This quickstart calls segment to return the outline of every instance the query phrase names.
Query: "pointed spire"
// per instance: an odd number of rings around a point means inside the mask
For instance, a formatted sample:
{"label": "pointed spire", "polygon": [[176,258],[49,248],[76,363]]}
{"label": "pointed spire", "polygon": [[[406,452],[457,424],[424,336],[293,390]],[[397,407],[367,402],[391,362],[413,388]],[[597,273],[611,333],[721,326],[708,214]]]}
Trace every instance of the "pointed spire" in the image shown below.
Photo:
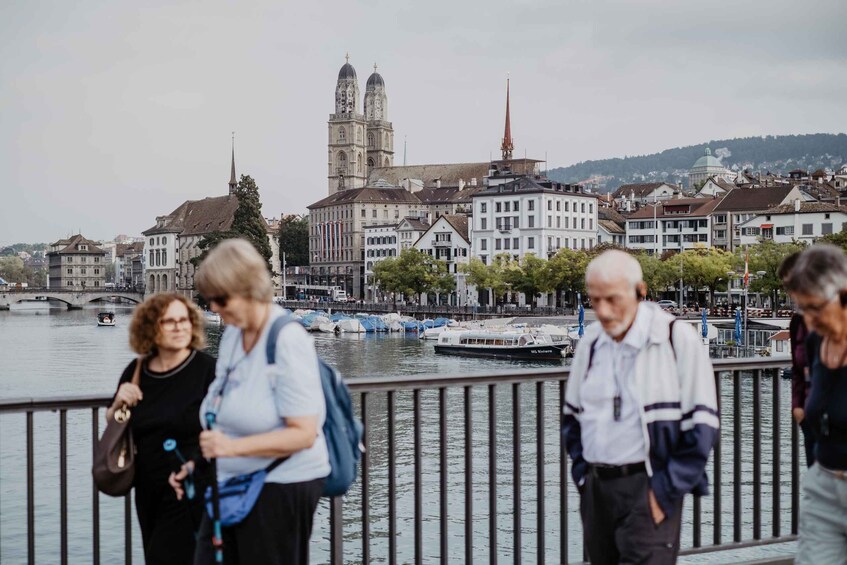
{"label": "pointed spire", "polygon": [[229,183],[229,193],[230,195],[234,194],[237,186],[234,153],[234,136],[235,132],[232,132],[232,152],[231,171],[231,175]]}
{"label": "pointed spire", "polygon": [[347,63],[349,63],[349,53],[348,51],[345,55],[346,64]]}
{"label": "pointed spire", "polygon": [[507,92],[506,111],[504,135],[501,146],[502,158],[504,160],[512,160],[513,143],[510,124],[510,80],[507,74]]}

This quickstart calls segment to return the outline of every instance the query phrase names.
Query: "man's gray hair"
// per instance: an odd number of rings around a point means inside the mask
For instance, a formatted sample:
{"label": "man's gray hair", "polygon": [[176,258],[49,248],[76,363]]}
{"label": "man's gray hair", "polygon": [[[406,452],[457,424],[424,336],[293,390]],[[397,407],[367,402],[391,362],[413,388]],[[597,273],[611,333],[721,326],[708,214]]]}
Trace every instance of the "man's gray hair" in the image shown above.
{"label": "man's gray hair", "polygon": [[644,279],[641,266],[637,259],[628,253],[618,250],[613,249],[604,252],[591,261],[587,267],[585,277],[587,282],[592,278],[607,281],[617,280],[622,278],[632,285],[633,288]]}
{"label": "man's gray hair", "polygon": [[830,299],[834,298],[837,293],[843,289],[847,288],[847,257],[841,248],[827,244],[816,244],[806,249],[800,253],[785,282],[785,287],[788,291]]}

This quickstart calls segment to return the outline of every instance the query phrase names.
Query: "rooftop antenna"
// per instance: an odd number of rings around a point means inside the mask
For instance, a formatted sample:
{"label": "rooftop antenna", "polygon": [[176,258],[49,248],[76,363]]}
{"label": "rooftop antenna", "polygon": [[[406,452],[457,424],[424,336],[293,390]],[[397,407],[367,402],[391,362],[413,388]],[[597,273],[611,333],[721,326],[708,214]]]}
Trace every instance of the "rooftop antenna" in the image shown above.
{"label": "rooftop antenna", "polygon": [[407,135],[404,135],[404,146],[403,161],[403,165],[406,166],[407,164]]}

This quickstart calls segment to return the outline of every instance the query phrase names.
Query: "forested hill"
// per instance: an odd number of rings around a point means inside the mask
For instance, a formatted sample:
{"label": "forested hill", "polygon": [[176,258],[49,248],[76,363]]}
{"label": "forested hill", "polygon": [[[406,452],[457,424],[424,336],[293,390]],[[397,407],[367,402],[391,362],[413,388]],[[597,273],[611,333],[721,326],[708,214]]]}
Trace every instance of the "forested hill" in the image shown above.
{"label": "forested hill", "polygon": [[552,169],[547,172],[549,178],[563,182],[595,182],[600,190],[604,192],[615,189],[624,183],[663,181],[687,184],[687,173],[696,160],[703,155],[706,148],[710,148],[713,155],[720,158],[727,169],[783,173],[799,168],[811,172],[818,169],[837,169],[847,162],[847,135],[842,133],[772,136],[719,140],[692,146],[670,149],[656,154],[580,162],[571,166]]}

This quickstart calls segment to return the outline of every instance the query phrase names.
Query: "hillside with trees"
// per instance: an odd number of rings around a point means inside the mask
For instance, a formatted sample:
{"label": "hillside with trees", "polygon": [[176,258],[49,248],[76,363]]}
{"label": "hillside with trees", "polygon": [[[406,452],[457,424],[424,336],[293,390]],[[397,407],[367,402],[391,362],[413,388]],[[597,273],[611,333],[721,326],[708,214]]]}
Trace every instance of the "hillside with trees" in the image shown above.
{"label": "hillside with trees", "polygon": [[693,146],[669,149],[656,154],[588,161],[547,171],[548,178],[562,182],[584,182],[594,178],[601,193],[613,190],[623,184],[637,182],[682,182],[687,186],[687,173],[696,160],[704,154],[706,147],[710,148],[713,155],[720,158],[726,168],[736,171],[747,170],[785,174],[794,169],[803,169],[811,172],[821,168],[836,170],[847,162],[847,134],[814,134],[754,137],[711,141]]}

